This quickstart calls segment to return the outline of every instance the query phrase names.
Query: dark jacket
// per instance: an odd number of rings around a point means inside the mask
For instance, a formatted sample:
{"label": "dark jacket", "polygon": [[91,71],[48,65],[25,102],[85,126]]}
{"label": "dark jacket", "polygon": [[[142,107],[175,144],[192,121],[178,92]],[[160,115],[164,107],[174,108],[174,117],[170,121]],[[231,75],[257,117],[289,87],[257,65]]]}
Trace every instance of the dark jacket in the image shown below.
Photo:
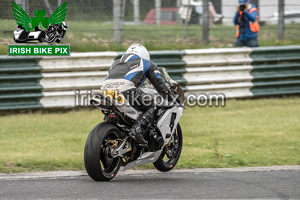
{"label": "dark jacket", "polygon": [[250,39],[254,37],[257,37],[258,33],[256,32],[252,32],[249,25],[250,25],[250,22],[255,22],[257,18],[258,14],[257,10],[251,13],[249,11],[254,8],[255,8],[255,6],[254,4],[250,4],[250,8],[248,8],[246,12],[244,12],[240,20],[239,19],[239,12],[237,11],[236,13],[233,21],[235,25],[239,25],[240,30],[240,34],[239,35],[238,40],[246,40]]}
{"label": "dark jacket", "polygon": [[107,78],[104,80],[124,79],[130,81],[134,84],[134,87],[138,88],[142,86],[147,77],[151,83],[155,88],[159,94],[165,98],[168,96],[169,99],[171,99],[170,92],[166,85],[162,80],[159,74],[158,68],[156,64],[150,61],[141,58],[136,54],[125,54],[119,59],[114,62],[111,66],[109,70]]}

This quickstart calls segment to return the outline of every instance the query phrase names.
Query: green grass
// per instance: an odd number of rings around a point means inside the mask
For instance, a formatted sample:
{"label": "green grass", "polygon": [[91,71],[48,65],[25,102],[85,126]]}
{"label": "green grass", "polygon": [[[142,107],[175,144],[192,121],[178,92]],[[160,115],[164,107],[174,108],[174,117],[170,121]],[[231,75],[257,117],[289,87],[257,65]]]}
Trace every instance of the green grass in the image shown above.
{"label": "green grass", "polygon": [[[100,51],[125,51],[129,45],[134,42],[138,42],[144,44],[150,50],[168,50],[206,48],[214,47],[218,48],[225,47],[232,47],[235,42],[235,27],[218,25],[210,29],[210,37],[211,43],[208,45],[202,43],[202,30],[200,26],[196,25],[189,25],[186,39],[184,39],[184,26],[182,25],[163,26],[143,25],[138,26],[130,25],[124,26],[123,36],[123,40],[122,44],[117,44],[113,42],[113,25],[95,21],[69,21],[68,29],[64,43],[71,44],[71,52],[77,52]],[[300,44],[300,31],[299,24],[286,24],[285,39],[280,41],[277,38],[277,26],[271,25],[262,26],[259,35],[259,40],[260,46],[271,46],[294,45]],[[0,54],[7,54],[7,43],[14,43],[12,37],[15,26],[14,20],[0,20]]]}
{"label": "green grass", "polygon": [[[290,97],[292,98],[245,100],[228,100],[225,108],[202,108],[198,107],[186,109],[180,122],[183,130],[184,144],[180,160],[176,168],[215,167],[236,167],[286,165],[300,165],[300,159],[299,155],[300,149],[300,97]],[[35,171],[68,170],[84,170],[83,155],[85,142],[89,132],[96,124],[102,121],[102,114],[96,109],[84,109],[67,112],[40,114],[42,113],[8,115],[0,117],[0,172],[5,173]],[[138,168],[151,168],[153,165],[146,165]]]}

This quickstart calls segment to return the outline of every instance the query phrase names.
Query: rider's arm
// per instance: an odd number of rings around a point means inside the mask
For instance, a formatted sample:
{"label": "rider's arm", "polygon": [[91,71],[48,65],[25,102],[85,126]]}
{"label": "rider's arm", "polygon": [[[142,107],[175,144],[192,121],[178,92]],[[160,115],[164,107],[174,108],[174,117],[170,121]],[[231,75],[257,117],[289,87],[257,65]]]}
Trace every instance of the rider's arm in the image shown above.
{"label": "rider's arm", "polygon": [[120,59],[118,59],[114,61],[111,66],[107,73],[107,77],[104,79],[107,80],[110,72],[112,68],[114,68],[120,61]]}
{"label": "rider's arm", "polygon": [[172,95],[171,92],[166,85],[162,80],[160,77],[159,72],[155,70],[158,70],[157,66],[152,61],[148,71],[147,73],[147,77],[150,81],[151,83],[155,88],[161,96],[169,101],[173,100],[172,99]]}

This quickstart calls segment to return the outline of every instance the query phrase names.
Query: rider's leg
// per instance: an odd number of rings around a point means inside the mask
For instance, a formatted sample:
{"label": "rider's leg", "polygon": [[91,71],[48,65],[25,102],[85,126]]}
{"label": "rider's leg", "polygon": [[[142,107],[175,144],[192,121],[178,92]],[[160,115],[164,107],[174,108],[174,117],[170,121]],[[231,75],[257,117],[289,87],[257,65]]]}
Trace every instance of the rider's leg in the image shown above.
{"label": "rider's leg", "polygon": [[148,142],[144,139],[143,134],[144,133],[147,131],[149,125],[153,123],[154,121],[154,108],[150,108],[150,109],[143,113],[141,115],[137,121],[132,127],[129,133],[129,136],[136,140],[138,143],[147,144]]}
{"label": "rider's leg", "polygon": [[139,143],[145,144],[149,143],[144,139],[143,135],[147,130],[149,125],[153,123],[154,119],[154,102],[152,98],[149,98],[149,95],[148,95],[139,89],[134,89],[123,93],[130,104],[135,109],[143,112],[140,116],[136,122],[132,127],[129,133],[129,135]]}

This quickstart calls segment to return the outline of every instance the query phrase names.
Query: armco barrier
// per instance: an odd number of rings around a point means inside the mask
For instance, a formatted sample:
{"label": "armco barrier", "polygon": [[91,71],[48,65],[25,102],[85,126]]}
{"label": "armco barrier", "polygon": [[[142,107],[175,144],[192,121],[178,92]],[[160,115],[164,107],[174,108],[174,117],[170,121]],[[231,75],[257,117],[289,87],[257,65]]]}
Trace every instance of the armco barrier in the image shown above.
{"label": "armco barrier", "polygon": [[[151,52],[151,58],[157,65],[166,67],[172,78],[180,83],[186,93],[223,93],[229,98],[275,95],[294,94],[300,94],[300,46],[286,46],[287,47],[243,48],[217,49],[186,50],[176,51],[155,51]],[[122,55],[122,52],[90,52],[88,53],[72,53],[71,57],[43,58],[29,58],[0,56],[0,110],[36,108],[60,107],[75,106],[75,91],[78,90],[84,91],[99,88],[103,82],[107,74],[109,67],[113,61]]]}
{"label": "armco barrier", "polygon": [[69,57],[61,57],[53,58],[49,57],[41,58],[17,58],[0,56],[0,110],[17,109],[52,107],[59,107],[74,106],[75,104],[74,98],[75,94],[75,90],[86,90],[99,88],[105,77],[108,69],[111,64],[119,54],[116,52],[101,52],[97,53],[74,53]]}
{"label": "armco barrier", "polygon": [[286,47],[273,48],[269,47],[253,49],[251,56],[253,60],[253,69],[251,72],[253,87],[250,89],[254,96],[278,95],[291,94],[300,94],[300,50],[299,46],[288,46]]}
{"label": "armco barrier", "polygon": [[250,72],[252,69],[251,64],[252,60],[249,56],[252,50],[249,48],[233,48],[229,49],[186,50],[186,54],[183,58],[186,63],[185,69],[186,71],[183,75],[183,80],[180,84],[184,85],[184,90],[188,93],[225,93],[229,98],[240,97],[247,97],[252,96],[249,90],[251,87],[251,78]]}

